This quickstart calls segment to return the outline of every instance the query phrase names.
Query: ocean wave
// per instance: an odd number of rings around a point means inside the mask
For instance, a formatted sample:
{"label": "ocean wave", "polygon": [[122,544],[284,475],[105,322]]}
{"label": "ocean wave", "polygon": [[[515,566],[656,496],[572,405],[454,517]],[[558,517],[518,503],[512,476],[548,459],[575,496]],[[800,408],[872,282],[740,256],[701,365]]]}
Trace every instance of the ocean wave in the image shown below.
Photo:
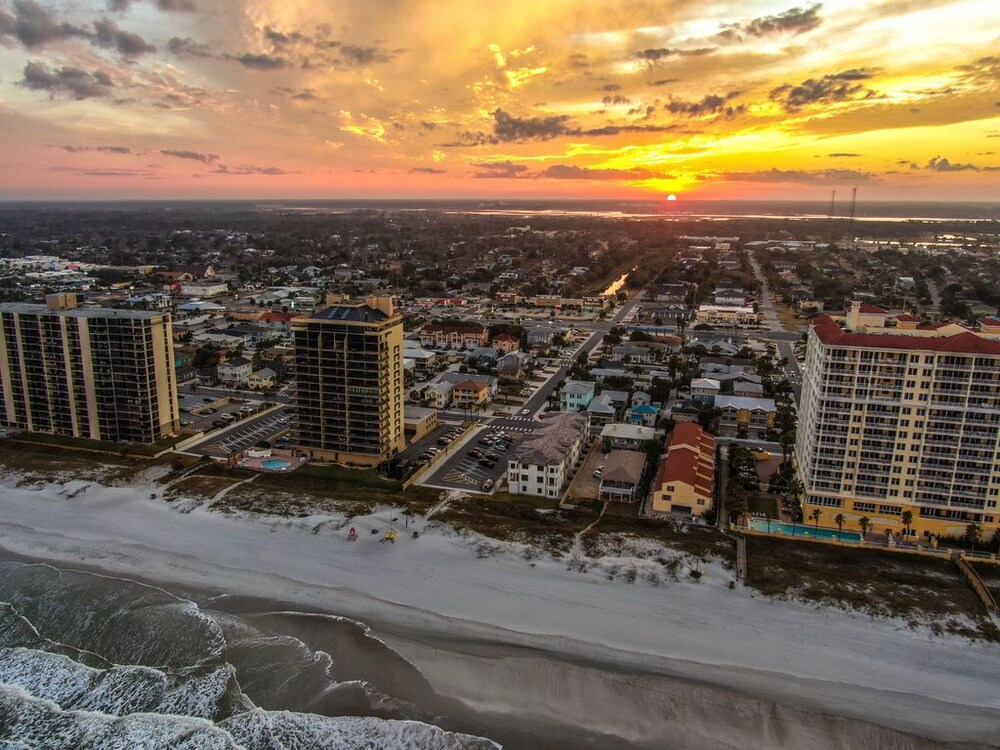
{"label": "ocean wave", "polygon": [[220,662],[225,644],[221,628],[193,602],[177,597],[162,589],[126,579],[113,578],[80,571],[61,570],[48,565],[5,562],[0,564],[0,599],[26,621],[40,638],[71,648],[96,654],[110,663],[172,668],[186,667]]}

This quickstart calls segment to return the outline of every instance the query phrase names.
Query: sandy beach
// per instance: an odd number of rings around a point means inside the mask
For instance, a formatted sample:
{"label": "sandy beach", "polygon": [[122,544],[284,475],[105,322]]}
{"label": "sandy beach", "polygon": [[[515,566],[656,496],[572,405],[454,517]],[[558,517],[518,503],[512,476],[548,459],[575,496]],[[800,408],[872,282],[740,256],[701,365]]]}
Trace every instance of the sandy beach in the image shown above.
{"label": "sandy beach", "polygon": [[597,568],[584,573],[567,569],[566,560],[526,559],[522,548],[460,535],[440,524],[416,521],[420,539],[402,533],[395,546],[375,541],[392,514],[389,509],[351,521],[361,537],[351,544],[335,516],[286,519],[228,516],[199,509],[186,513],[149,495],[160,490],[151,480],[129,487],[107,487],[86,480],[16,487],[16,476],[0,479],[0,546],[11,553],[184,587],[266,598],[360,620],[419,669],[436,690],[490,716],[585,729],[589,737],[614,737],[593,747],[771,748],[776,747],[937,747],[939,742],[995,747],[1000,717],[1000,649],[993,645],[935,635],[891,621],[763,598],[744,588],[728,589],[730,575],[720,566],[708,566],[699,584],[682,578],[665,586],[611,579]]}

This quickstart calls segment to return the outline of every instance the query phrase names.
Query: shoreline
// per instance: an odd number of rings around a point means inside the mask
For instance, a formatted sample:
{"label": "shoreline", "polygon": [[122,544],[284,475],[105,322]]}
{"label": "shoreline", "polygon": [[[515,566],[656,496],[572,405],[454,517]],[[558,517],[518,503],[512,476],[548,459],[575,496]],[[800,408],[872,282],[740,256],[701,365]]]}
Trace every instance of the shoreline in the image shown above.
{"label": "shoreline", "polygon": [[[1000,648],[953,637],[934,638],[894,623],[726,590],[721,571],[701,584],[681,582],[658,588],[569,573],[561,561],[540,560],[532,568],[521,558],[503,553],[478,561],[467,538],[429,523],[413,544],[346,546],[342,539],[318,536],[307,529],[319,519],[254,519],[201,511],[183,514],[163,502],[145,500],[141,489],[72,482],[31,489],[12,487],[9,476],[0,480],[0,547],[22,561],[44,562],[162,586],[172,593],[244,596],[360,621],[424,673],[443,694],[485,708],[543,708],[582,675],[645,687],[642,693],[676,701],[669,687],[735,702],[747,701],[787,712],[919,735],[943,742],[995,743],[1000,706],[994,686]],[[550,675],[531,688],[554,688],[555,696],[534,694],[518,676],[522,667]],[[573,720],[609,722],[596,706]],[[368,517],[352,521],[363,534],[380,523]],[[885,747],[938,747],[931,740]],[[562,708],[571,719],[574,709],[569,700]],[[649,705],[651,716],[663,707]]]}

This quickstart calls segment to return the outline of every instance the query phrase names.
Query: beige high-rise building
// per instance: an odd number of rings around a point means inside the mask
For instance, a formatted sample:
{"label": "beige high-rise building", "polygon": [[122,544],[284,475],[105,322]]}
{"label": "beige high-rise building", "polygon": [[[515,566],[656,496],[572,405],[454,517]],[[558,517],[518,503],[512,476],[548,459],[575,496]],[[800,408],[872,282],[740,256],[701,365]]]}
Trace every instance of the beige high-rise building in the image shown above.
{"label": "beige high-rise building", "polygon": [[395,312],[391,297],[369,297],[364,303],[334,305],[292,322],[295,350],[297,401],[297,439],[300,446],[316,458],[345,464],[376,465],[404,448],[404,392],[402,316]]}
{"label": "beige high-rise building", "polygon": [[77,308],[75,295],[55,294],[46,296],[46,304],[0,303],[0,380],[3,420],[10,428],[116,442],[152,443],[178,432],[179,419],[170,318],[168,313],[109,309]]}
{"label": "beige high-rise building", "polygon": [[856,531],[861,517],[869,518],[872,530],[904,533],[903,514],[909,510],[916,535],[962,536],[971,522],[981,525],[983,539],[991,538],[998,527],[1000,492],[1000,336],[996,328],[985,324],[976,332],[955,324],[922,326],[910,315],[892,316],[877,306],[856,304],[841,323],[826,315],[817,318],[809,332],[795,453],[799,475],[805,489],[804,508],[806,516],[817,507],[822,512],[820,523],[831,527],[837,513],[846,517],[845,529]]}

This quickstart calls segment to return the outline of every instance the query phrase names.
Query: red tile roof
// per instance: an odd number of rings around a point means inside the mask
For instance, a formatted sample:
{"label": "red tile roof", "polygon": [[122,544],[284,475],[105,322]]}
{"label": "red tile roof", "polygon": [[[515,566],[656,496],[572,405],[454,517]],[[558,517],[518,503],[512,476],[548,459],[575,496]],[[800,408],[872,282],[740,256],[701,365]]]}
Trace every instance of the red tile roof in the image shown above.
{"label": "red tile roof", "polygon": [[916,322],[920,319],[910,314],[905,313],[895,316],[896,321],[911,322]]}
{"label": "red tile roof", "polygon": [[865,314],[888,315],[888,311],[876,305],[868,303],[862,303],[860,307],[860,313]]}
{"label": "red tile roof", "polygon": [[707,497],[711,497],[714,491],[715,438],[693,422],[681,422],[675,426],[666,454],[662,462],[655,487],[659,488],[668,483],[679,482],[688,484]]}
{"label": "red tile roof", "polygon": [[822,315],[814,320],[813,328],[820,340],[826,345],[860,348],[885,349],[919,351],[933,351],[1000,356],[1000,342],[985,339],[969,331],[950,336],[926,337],[897,334],[889,334],[853,333],[845,331],[828,315]]}
{"label": "red tile roof", "polygon": [[995,327],[1000,327],[1000,320],[995,317],[984,317],[979,320],[980,326]]}

